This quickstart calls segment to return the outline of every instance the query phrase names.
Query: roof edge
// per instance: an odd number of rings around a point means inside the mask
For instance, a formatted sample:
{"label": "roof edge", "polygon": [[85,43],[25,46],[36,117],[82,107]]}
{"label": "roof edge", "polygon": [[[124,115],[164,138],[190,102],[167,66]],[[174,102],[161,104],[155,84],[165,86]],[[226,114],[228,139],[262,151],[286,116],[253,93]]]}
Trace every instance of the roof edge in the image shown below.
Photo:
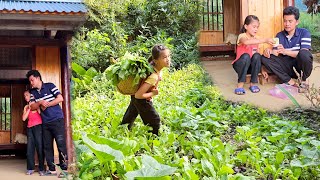
{"label": "roof edge", "polygon": [[9,1],[14,1],[21,2],[25,1],[34,2],[64,2],[62,3],[66,2],[77,3],[82,3],[85,1],[83,0],[6,0]]}

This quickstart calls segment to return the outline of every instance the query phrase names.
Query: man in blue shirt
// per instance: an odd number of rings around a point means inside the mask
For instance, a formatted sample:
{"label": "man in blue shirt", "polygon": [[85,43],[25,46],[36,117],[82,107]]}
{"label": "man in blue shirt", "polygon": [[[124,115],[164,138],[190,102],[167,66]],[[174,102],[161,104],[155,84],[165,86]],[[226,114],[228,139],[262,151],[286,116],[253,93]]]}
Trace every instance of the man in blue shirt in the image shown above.
{"label": "man in blue shirt", "polygon": [[30,102],[36,102],[31,104],[31,109],[36,109],[40,108],[41,112],[40,114],[42,119],[43,133],[43,137],[44,151],[47,163],[49,170],[43,175],[56,175],[56,172],[54,162],[54,157],[53,140],[55,139],[58,148],[59,154],[59,161],[61,169],[67,171],[67,160],[68,160],[66,144],[64,122],[64,118],[62,110],[59,103],[63,101],[63,97],[57,87],[52,83],[43,83],[40,73],[36,70],[32,70],[27,73],[27,77],[30,82],[31,87],[30,94],[31,92]]}
{"label": "man in blue shirt", "polygon": [[[295,81],[291,78],[297,78],[297,76],[293,69],[293,67],[295,68],[301,78],[301,81],[299,87],[299,92],[303,92],[308,89],[308,85],[305,80],[310,76],[313,68],[313,57],[310,51],[311,47],[311,37],[310,32],[306,29],[296,27],[299,23],[299,11],[296,7],[290,6],[283,9],[284,30],[278,33],[276,36],[279,40],[279,45],[271,49],[267,48],[264,52],[264,56],[262,58],[262,63],[268,70],[272,72],[280,78],[285,84],[290,85],[295,85]],[[267,73],[263,71],[263,75],[267,78]]]}

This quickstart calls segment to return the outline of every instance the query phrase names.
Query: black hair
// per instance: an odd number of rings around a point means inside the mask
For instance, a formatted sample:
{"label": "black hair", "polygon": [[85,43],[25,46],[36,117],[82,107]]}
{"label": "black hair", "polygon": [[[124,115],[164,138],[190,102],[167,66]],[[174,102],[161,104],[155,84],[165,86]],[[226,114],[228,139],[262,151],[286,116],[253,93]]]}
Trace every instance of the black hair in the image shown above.
{"label": "black hair", "polygon": [[31,70],[27,72],[26,77],[29,79],[30,76],[39,77],[40,77],[41,82],[42,80],[41,75],[38,70]]}
{"label": "black hair", "polygon": [[246,31],[245,27],[243,26],[248,25],[254,20],[260,21],[259,20],[259,18],[257,16],[253,15],[248,15],[245,19],[244,23],[241,29],[240,28],[240,33],[245,33]]}
{"label": "black hair", "polygon": [[158,59],[160,57],[160,53],[165,50],[168,49],[167,47],[161,44],[160,44],[153,46],[151,53],[152,55],[148,58],[148,62],[151,63],[154,61],[152,60]]}
{"label": "black hair", "polygon": [[293,6],[290,6],[286,7],[283,11],[283,16],[288,15],[294,15],[295,19],[298,20],[299,20],[300,15],[299,10],[299,9]]}

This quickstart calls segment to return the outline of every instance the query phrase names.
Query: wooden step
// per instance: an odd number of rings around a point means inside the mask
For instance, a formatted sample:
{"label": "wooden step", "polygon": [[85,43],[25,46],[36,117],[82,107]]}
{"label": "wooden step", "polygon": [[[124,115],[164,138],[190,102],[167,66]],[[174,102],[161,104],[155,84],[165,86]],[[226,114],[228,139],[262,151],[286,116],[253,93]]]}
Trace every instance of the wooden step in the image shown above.
{"label": "wooden step", "polygon": [[[281,82],[279,78],[274,74],[273,73],[269,73],[268,79],[265,79],[261,73],[259,73],[258,76],[258,83],[260,83],[262,85],[270,83],[279,83]],[[252,74],[247,74],[246,77],[246,84],[249,84],[250,83],[251,75]]]}

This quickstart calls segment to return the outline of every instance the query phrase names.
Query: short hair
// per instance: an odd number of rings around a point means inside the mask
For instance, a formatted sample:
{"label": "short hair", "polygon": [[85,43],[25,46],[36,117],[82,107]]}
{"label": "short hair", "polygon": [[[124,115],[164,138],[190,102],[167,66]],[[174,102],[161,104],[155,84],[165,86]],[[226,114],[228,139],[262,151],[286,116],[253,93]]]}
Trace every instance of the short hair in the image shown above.
{"label": "short hair", "polygon": [[38,70],[31,70],[27,72],[26,77],[29,79],[30,76],[39,77],[40,77],[41,82],[42,80],[41,75]]}
{"label": "short hair", "polygon": [[298,20],[299,20],[300,15],[299,10],[299,9],[293,6],[290,6],[286,7],[283,11],[283,16],[288,15],[294,15],[295,19]]}

